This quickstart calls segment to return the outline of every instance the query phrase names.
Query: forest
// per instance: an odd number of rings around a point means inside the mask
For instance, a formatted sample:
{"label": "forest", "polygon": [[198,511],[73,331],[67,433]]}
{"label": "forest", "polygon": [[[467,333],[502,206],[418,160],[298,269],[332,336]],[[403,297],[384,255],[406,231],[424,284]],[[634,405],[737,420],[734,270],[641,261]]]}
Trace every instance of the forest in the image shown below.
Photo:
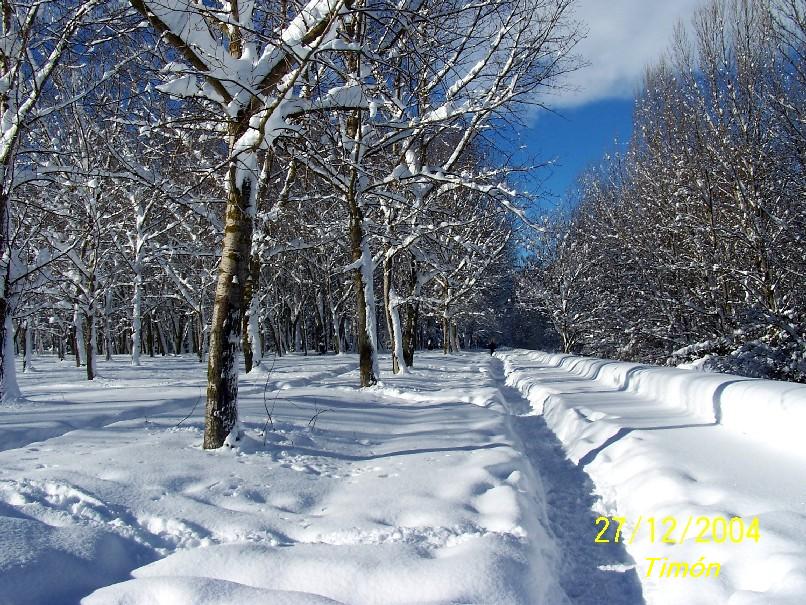
{"label": "forest", "polygon": [[806,175],[806,0],[0,0],[0,605],[789,605],[806,603]]}
{"label": "forest", "polygon": [[446,354],[494,341],[672,366],[691,362],[712,370],[798,381],[806,379],[804,144],[804,4],[799,0],[714,1],[701,8],[690,27],[681,26],[664,60],[649,68],[635,106],[634,135],[628,146],[581,176],[577,194],[549,213],[518,185],[537,168],[514,163],[505,142],[583,62],[573,52],[585,29],[574,19],[571,0],[408,2],[349,0],[198,2],[193,0],[69,1],[4,1],[0,90],[2,110],[0,228],[3,282],[0,291],[0,391],[4,400],[19,397],[14,359],[21,356],[23,372],[33,367],[35,353],[50,352],[85,368],[88,381],[98,375],[98,358],[193,354],[208,367],[206,447],[220,447],[236,422],[239,359],[247,372],[286,352],[359,352],[361,387],[379,382],[378,356],[390,355],[394,373],[407,373],[418,349],[442,349]]}
{"label": "forest", "polygon": [[88,381],[97,375],[97,357],[128,353],[136,366],[142,355],[194,353],[208,364],[208,446],[219,448],[235,423],[239,355],[248,373],[270,351],[359,351],[362,387],[378,381],[378,350],[389,349],[395,372],[406,373],[417,347],[442,347],[446,353],[496,337],[495,284],[511,272],[516,231],[522,227],[529,201],[511,185],[520,168],[501,161],[496,131],[515,126],[575,62],[572,51],[580,32],[568,13],[570,0],[456,2],[366,2],[362,0],[199,2],[192,0],[72,1],[3,1],[2,61],[2,276],[2,397],[18,395],[13,360],[18,351],[29,368],[34,351],[53,351],[86,368]]}
{"label": "forest", "polygon": [[747,376],[806,382],[806,8],[801,0],[737,2],[712,2],[701,8],[688,29],[681,26],[664,59],[648,68],[635,109],[633,138],[625,150],[608,157],[581,177],[575,199],[546,219],[544,232],[532,242],[532,254],[519,276],[520,305],[549,315],[560,349],[610,358],[674,365],[695,361],[709,369]]}

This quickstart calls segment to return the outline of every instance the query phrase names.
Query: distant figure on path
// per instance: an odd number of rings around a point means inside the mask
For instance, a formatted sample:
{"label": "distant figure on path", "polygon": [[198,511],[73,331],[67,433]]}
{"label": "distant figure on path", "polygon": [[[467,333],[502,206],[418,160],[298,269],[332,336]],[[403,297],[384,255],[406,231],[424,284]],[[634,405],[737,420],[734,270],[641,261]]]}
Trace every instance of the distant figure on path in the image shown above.
{"label": "distant figure on path", "polygon": [[490,352],[491,357],[495,352],[497,345],[495,341],[495,339],[491,339],[488,345]]}

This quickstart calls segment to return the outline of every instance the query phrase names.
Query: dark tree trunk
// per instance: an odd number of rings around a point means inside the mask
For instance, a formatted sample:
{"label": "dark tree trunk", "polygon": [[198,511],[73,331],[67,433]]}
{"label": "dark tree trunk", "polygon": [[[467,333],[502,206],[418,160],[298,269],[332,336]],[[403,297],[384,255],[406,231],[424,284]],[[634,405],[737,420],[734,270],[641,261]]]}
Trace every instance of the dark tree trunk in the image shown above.
{"label": "dark tree trunk", "polygon": [[196,333],[197,344],[196,353],[197,351],[198,360],[201,364],[204,360],[204,334],[205,326],[202,320],[200,313],[196,318],[198,331]]}
{"label": "dark tree trunk", "polygon": [[96,352],[93,340],[93,319],[88,313],[84,325],[84,341],[86,360],[86,365],[87,379],[90,381],[94,380],[95,376],[94,369]]}
{"label": "dark tree trunk", "polygon": [[408,367],[413,367],[414,363],[414,355],[416,347],[416,338],[419,309],[419,302],[406,305],[406,321],[404,331],[404,361]]}
{"label": "dark tree trunk", "polygon": [[[70,331],[70,340],[72,351],[75,357],[76,368],[81,366],[79,347],[75,326],[71,326]],[[83,343],[80,345],[83,346]]]}
{"label": "dark tree trunk", "polygon": [[149,316],[147,331],[147,345],[149,353],[149,356],[153,358],[155,355],[155,348],[153,328],[153,318],[151,313]]}
{"label": "dark tree trunk", "polygon": [[411,257],[409,276],[409,294],[412,298],[413,302],[409,302],[404,306],[405,312],[405,324],[403,330],[403,338],[404,360],[408,367],[413,367],[414,355],[417,344],[417,330],[419,317],[418,284],[418,278],[417,261]]}
{"label": "dark tree trunk", "polygon": [[252,299],[258,284],[260,269],[260,262],[257,254],[253,254],[250,260],[250,268],[244,289],[243,300],[244,311],[241,330],[242,334],[242,347],[244,356],[245,368],[246,373],[250,372],[253,366],[254,354],[250,337],[249,330],[250,313],[252,312]]}
{"label": "dark tree trunk", "polygon": [[301,328],[302,342],[303,352],[306,357],[308,354],[308,344],[307,325],[304,312],[300,313]]}
{"label": "dark tree trunk", "polygon": [[[207,450],[222,447],[226,438],[236,425],[237,419],[238,371],[238,348],[241,338],[241,330],[244,311],[244,287],[248,277],[253,223],[246,209],[251,203],[253,183],[249,176],[244,176],[240,188],[237,180],[238,174],[236,161],[232,161],[228,172],[229,190],[226,211],[225,233],[223,243],[211,327],[208,360],[208,381],[205,430],[203,446]],[[239,140],[244,124],[232,124],[230,132],[233,141]]]}
{"label": "dark tree trunk", "polygon": [[[359,361],[360,367],[360,382],[362,387],[372,386],[377,383],[377,378],[374,373],[374,352],[368,335],[369,321],[375,321],[375,317],[367,317],[367,303],[365,294],[364,280],[360,266],[353,271],[353,285],[355,291],[358,323],[357,328]],[[360,262],[362,258],[363,230],[363,214],[354,199],[349,199],[348,204],[350,212],[349,228],[350,232],[351,258],[352,262]]]}
{"label": "dark tree trunk", "polygon": [[[15,385],[6,384],[14,379],[6,374],[7,364],[15,363],[13,359],[10,360],[6,359],[7,345],[6,347],[7,339],[13,338],[13,334],[9,334],[6,328],[11,322],[6,321],[7,314],[10,312],[7,300],[4,296],[0,296],[0,401],[5,400],[7,396],[14,397],[16,393]],[[0,279],[6,279],[4,275]]]}

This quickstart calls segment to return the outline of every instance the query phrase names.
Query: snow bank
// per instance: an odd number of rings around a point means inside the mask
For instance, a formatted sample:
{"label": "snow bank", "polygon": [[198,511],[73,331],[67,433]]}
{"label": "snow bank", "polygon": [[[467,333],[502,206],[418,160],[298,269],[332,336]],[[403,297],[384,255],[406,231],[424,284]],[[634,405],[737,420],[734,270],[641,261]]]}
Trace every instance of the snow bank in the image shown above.
{"label": "snow bank", "polygon": [[295,592],[261,589],[232,582],[195,577],[157,577],[134,580],[101,589],[82,601],[82,605],[108,605],[115,603],[130,605],[174,605],[203,603],[207,605],[230,605],[234,603],[247,603],[251,605],[344,605],[321,596]]}
{"label": "snow bank", "polygon": [[[621,391],[634,394],[652,402],[654,407],[664,407],[663,419],[686,418],[692,422],[716,423],[747,435],[755,440],[806,456],[806,441],[803,437],[806,424],[806,385],[774,381],[751,379],[721,374],[694,372],[676,368],[669,368],[562,354],[525,352],[523,358],[550,368],[567,371],[572,376],[595,381]],[[562,388],[534,380],[534,376],[515,368],[511,359],[504,356],[511,385],[519,388],[540,411],[548,399],[564,392]],[[592,421],[600,417],[589,418],[585,406],[577,406],[577,412]],[[642,424],[634,428],[648,428]]]}
{"label": "snow bank", "polygon": [[145,549],[131,544],[116,534],[99,528],[74,526],[59,527],[60,518],[55,515],[44,521],[19,512],[18,508],[27,503],[29,509],[37,504],[12,488],[4,482],[0,482],[0,605],[34,605],[46,603],[75,603],[83,595],[100,586],[127,579],[130,569],[153,559]]}
{"label": "snow bank", "polygon": [[[648,605],[740,605],[802,605],[806,596],[806,483],[803,471],[806,443],[801,437],[806,405],[806,386],[707,374],[602,360],[524,351],[497,353],[504,362],[508,383],[522,392],[562,443],[568,457],[592,478],[598,498],[596,509],[605,517],[624,517],[623,542],[633,557]],[[720,564],[718,578],[662,577],[651,561]],[[760,538],[716,539],[709,528],[716,518],[727,521],[739,517],[746,528],[757,519]],[[600,528],[590,527],[591,546]],[[684,532],[690,520],[693,530]]]}

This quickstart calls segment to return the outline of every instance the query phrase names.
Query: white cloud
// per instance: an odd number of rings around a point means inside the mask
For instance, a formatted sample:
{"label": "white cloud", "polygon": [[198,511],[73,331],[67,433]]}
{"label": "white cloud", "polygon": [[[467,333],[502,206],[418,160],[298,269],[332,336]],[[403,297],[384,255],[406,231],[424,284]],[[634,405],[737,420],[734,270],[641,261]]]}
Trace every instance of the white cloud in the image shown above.
{"label": "white cloud", "polygon": [[702,4],[702,0],[579,0],[575,12],[576,18],[585,23],[589,36],[578,45],[578,53],[589,63],[587,67],[568,76],[565,82],[579,91],[565,92],[550,101],[552,105],[568,107],[608,98],[621,98],[634,96],[646,66],[656,61],[669,47],[676,24],[682,20],[687,26],[696,8]]}

